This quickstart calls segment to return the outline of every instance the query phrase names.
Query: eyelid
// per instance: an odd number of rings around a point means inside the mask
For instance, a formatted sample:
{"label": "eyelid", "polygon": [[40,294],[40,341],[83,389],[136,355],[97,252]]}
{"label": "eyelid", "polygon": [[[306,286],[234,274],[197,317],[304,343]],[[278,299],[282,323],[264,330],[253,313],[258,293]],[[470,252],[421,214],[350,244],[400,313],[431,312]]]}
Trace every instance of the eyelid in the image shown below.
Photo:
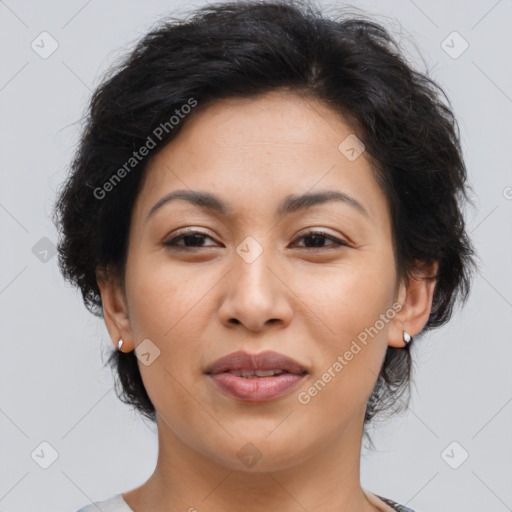
{"label": "eyelid", "polygon": [[165,240],[169,242],[178,237],[186,235],[190,235],[199,234],[212,239],[215,240],[214,236],[200,230],[200,228],[191,227],[187,228],[179,229],[173,232],[165,237]]}
{"label": "eyelid", "polygon": [[[298,234],[293,240],[294,242],[313,235],[319,235],[332,242],[331,244],[321,247],[301,247],[301,249],[305,249],[309,251],[313,250],[325,250],[330,247],[334,247],[339,246],[352,247],[353,243],[344,239],[345,237],[339,237],[328,232],[320,228],[306,228],[306,230]],[[166,241],[163,242],[163,245],[173,247],[178,247],[185,250],[196,250],[210,248],[214,246],[192,247],[188,247],[171,243],[178,238],[188,235],[192,235],[197,234],[209,239],[216,241],[214,237],[196,228],[190,227],[173,233],[170,237],[166,237]]]}
{"label": "eyelid", "polygon": [[[309,228],[304,232],[300,233],[294,240],[298,240],[309,236],[316,235],[320,235],[334,243],[330,246],[343,246],[352,247],[351,243],[350,243],[336,235],[331,234],[324,230],[320,228]],[[303,247],[309,250],[319,249],[323,249],[323,247],[315,248],[311,248]],[[330,247],[329,245],[325,247]]]}

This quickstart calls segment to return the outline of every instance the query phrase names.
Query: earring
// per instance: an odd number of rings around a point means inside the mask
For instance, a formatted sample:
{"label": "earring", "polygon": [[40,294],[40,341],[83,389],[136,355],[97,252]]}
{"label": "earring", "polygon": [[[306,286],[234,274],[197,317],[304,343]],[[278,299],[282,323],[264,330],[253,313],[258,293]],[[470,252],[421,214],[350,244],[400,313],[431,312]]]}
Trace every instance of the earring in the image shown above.
{"label": "earring", "polygon": [[403,333],[403,339],[406,345],[410,342],[412,338],[411,337],[409,333],[406,333],[408,332],[404,330]]}
{"label": "earring", "polygon": [[121,348],[124,343],[125,342],[121,339],[120,339],[117,346],[119,351],[121,351]]}

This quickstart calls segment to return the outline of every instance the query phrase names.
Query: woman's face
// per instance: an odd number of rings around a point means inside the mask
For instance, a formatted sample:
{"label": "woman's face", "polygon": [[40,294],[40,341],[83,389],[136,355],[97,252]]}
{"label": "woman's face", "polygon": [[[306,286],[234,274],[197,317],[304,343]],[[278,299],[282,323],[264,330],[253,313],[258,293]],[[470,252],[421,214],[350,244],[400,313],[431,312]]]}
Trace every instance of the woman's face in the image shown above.
{"label": "woman's face", "polygon": [[[125,278],[126,318],[121,335],[134,348],[144,341],[145,362],[138,361],[144,385],[157,411],[160,433],[229,468],[244,469],[244,455],[262,455],[255,468],[262,471],[292,466],[333,445],[344,433],[361,431],[366,404],[379,372],[394,324],[399,290],[395,271],[390,216],[386,198],[377,183],[350,127],[323,103],[290,95],[273,93],[254,99],[228,99],[190,115],[179,136],[156,155],[149,165],[146,178],[133,210]],[[296,360],[308,372],[284,394],[259,401],[240,400],[223,392],[205,371],[215,360],[239,350],[254,354],[272,350]],[[181,199],[167,201],[152,209],[166,194],[176,191],[211,193],[226,211],[222,212]],[[336,191],[342,199],[291,203],[290,197]],[[186,231],[196,232],[195,236],[182,237]],[[282,205],[297,205],[285,212]]]}

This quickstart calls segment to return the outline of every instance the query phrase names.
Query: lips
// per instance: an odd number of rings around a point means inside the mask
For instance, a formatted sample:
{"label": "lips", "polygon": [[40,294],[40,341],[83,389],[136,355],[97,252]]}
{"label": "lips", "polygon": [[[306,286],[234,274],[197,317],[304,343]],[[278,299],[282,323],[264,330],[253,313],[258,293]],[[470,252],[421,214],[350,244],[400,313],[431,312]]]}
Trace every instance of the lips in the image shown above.
{"label": "lips", "polygon": [[296,361],[282,354],[276,352],[268,351],[257,354],[250,354],[243,351],[239,351],[230,354],[215,361],[206,368],[205,373],[214,375],[225,372],[239,372],[244,376],[257,376],[262,377],[270,376],[263,373],[272,371],[297,375],[303,375],[307,373],[306,368]]}
{"label": "lips", "polygon": [[304,366],[292,359],[279,353],[267,351],[259,354],[250,354],[246,352],[235,352],[216,361],[207,367],[205,372],[218,390],[231,398],[244,402],[264,402],[276,399],[289,393],[298,386],[304,377],[308,373]]}

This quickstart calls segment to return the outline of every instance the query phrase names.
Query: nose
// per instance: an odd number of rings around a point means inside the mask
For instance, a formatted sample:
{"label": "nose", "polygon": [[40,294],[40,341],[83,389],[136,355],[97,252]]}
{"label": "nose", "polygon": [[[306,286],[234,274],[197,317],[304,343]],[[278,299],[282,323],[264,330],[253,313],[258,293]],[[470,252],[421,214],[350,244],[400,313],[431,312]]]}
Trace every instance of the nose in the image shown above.
{"label": "nose", "polygon": [[249,263],[235,253],[234,262],[234,267],[227,275],[224,281],[225,291],[219,313],[221,320],[227,327],[231,328],[235,325],[241,324],[251,331],[258,332],[270,325],[276,325],[283,328],[291,322],[293,311],[291,300],[293,293],[286,284],[286,278],[283,268],[269,258],[265,250],[256,260]]}

